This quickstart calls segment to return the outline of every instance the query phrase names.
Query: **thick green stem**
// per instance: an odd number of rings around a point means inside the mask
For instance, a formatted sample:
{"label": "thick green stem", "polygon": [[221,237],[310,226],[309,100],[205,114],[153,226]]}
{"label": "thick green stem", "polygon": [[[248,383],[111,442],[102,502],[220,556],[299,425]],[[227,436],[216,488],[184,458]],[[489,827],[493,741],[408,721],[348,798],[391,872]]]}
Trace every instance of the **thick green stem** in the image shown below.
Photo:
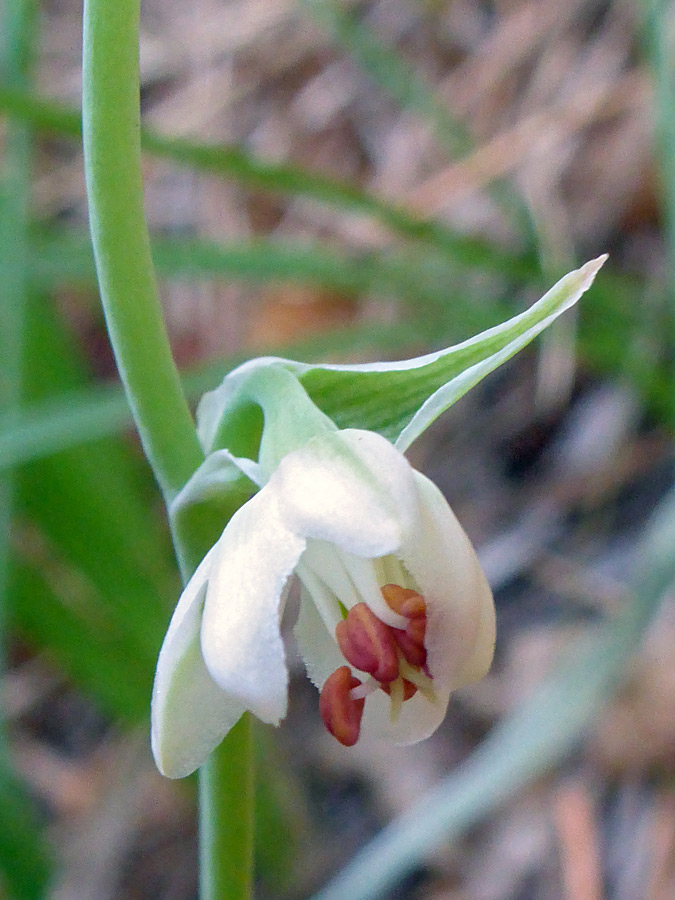
{"label": "thick green stem", "polygon": [[[138,46],[139,0],[85,0],[83,67],[83,135],[90,224],[102,302],[117,363],[145,451],[168,505],[204,459],[171,353],[156,286],[143,205],[141,163]],[[250,741],[247,721],[242,721],[216,752],[202,773],[200,797],[201,859],[204,900],[247,900],[250,892],[252,809]],[[197,535],[173,534],[184,575],[188,575],[199,546]]]}
{"label": "thick green stem", "polygon": [[145,451],[166,499],[171,501],[203,459],[169,345],[157,291],[144,212],[141,169],[138,40],[139,0],[84,0],[83,91],[83,135],[90,224],[102,302],[116,359]]}
{"label": "thick green stem", "polygon": [[249,714],[245,714],[229,733],[224,743],[217,748],[200,771],[200,900],[248,900],[251,894],[252,876],[254,820],[252,815],[254,789],[252,740]]}

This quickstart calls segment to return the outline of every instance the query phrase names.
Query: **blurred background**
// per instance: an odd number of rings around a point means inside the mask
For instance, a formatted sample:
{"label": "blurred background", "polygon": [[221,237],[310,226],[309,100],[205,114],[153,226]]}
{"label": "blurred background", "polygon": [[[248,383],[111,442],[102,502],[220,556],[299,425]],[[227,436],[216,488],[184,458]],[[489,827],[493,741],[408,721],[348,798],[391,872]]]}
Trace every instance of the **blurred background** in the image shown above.
{"label": "blurred background", "polygon": [[[311,360],[354,361],[411,356],[464,339],[529,305],[566,270],[606,251],[611,259],[574,312],[452,408],[411,451],[411,461],[440,485],[476,545],[495,591],[499,630],[496,662],[489,678],[456,696],[442,729],[418,747],[394,749],[365,741],[348,751],[329,738],[317,715],[318,697],[296,661],[289,717],[280,730],[259,728],[257,897],[309,897],[380,829],[438,784],[450,784],[448,835],[385,893],[398,900],[664,900],[675,895],[675,610],[644,579],[648,524],[674,482],[675,162],[674,10],[661,0],[376,0],[352,2],[321,0],[143,0],[141,58],[147,211],[172,345],[193,400],[244,358],[264,352]],[[3,721],[0,742],[0,896],[22,900],[184,900],[198,892],[194,782],[169,783],[155,772],[148,747],[148,707],[156,655],[180,588],[161,502],[129,421],[100,312],[88,237],[79,126],[81,8],[77,0],[4,0],[2,7],[0,246],[0,563]],[[493,789],[480,769],[475,803],[451,811],[470,753],[490,740]],[[541,684],[555,685],[545,722],[531,715],[509,743],[499,730],[531,702]],[[641,614],[610,644],[604,626],[642,603]]]}

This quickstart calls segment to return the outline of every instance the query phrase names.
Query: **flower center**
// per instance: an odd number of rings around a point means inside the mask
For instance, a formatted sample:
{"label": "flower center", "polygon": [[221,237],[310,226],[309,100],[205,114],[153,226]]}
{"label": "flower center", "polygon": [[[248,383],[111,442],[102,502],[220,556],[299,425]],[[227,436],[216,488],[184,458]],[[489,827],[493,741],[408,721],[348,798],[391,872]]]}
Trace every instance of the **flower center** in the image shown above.
{"label": "flower center", "polygon": [[354,676],[349,666],[342,666],[333,672],[325,682],[320,695],[320,713],[326,728],[344,746],[353,746],[358,740],[366,695],[380,689],[390,696],[392,719],[396,719],[403,703],[412,698],[418,689],[432,700],[431,676],[426,665],[427,651],[424,642],[427,618],[425,600],[418,592],[393,584],[386,584],[380,589],[384,600],[393,611],[407,620],[404,628],[395,628],[380,620],[365,602],[358,603],[349,610],[345,618],[338,623],[335,632],[337,643],[348,664],[370,676],[364,683]]}

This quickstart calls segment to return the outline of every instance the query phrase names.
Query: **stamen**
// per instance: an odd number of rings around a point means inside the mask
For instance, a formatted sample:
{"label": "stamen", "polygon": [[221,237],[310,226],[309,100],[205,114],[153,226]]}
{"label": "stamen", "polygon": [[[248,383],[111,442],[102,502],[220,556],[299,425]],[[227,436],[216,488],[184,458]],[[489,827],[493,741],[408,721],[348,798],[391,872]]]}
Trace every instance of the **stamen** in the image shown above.
{"label": "stamen", "polygon": [[404,605],[415,598],[420,598],[423,607],[422,612],[425,612],[424,600],[417,592],[411,589],[401,587],[400,585],[390,583],[382,586],[381,591],[383,597],[385,601],[393,611],[400,615],[411,615],[403,612]]}
{"label": "stamen", "polygon": [[363,683],[354,688],[350,691],[351,697],[355,700],[364,699],[382,686],[372,678],[369,678]]}
{"label": "stamen", "polygon": [[421,644],[411,639],[407,632],[399,629],[393,629],[394,637],[400,651],[406,661],[412,666],[420,668],[426,664],[427,656],[427,652],[423,644]]}
{"label": "stamen", "polygon": [[333,672],[326,681],[320,693],[319,705],[321,717],[328,731],[344,746],[353,746],[357,741],[359,736],[365,700],[361,698],[355,698],[351,693],[362,684],[352,673],[348,666],[342,666]]}
{"label": "stamen", "polygon": [[372,676],[364,682],[353,676],[349,666],[339,667],[326,681],[320,695],[320,712],[326,728],[344,746],[352,746],[358,741],[366,696],[381,688],[390,698],[390,718],[393,723],[398,720],[403,704],[420,691],[429,702],[438,702],[433,682],[427,667],[427,651],[424,644],[427,620],[425,598],[416,591],[393,583],[387,583],[381,589],[382,597],[393,612],[404,618],[406,628],[396,628],[383,622],[365,602],[358,603],[347,611],[341,608],[344,618],[336,624],[335,633],[338,644],[346,660],[355,668]]}
{"label": "stamen", "polygon": [[429,701],[433,703],[437,702],[437,696],[433,686],[433,682],[432,678],[423,672],[407,663],[405,659],[400,660],[400,669],[402,677],[412,682]]}
{"label": "stamen", "polygon": [[390,690],[388,691],[390,698],[390,722],[395,723],[398,721],[403,703],[404,697],[403,682],[401,678],[398,678],[389,685]]}
{"label": "stamen", "polygon": [[[399,680],[402,682],[403,692],[402,700],[405,702],[410,699],[416,694],[418,689],[417,686],[407,679],[402,677],[391,683],[398,686]],[[380,684],[379,688],[389,695],[391,694],[391,684],[385,684]]]}
{"label": "stamen", "polygon": [[426,615],[410,619],[406,626],[405,632],[409,639],[419,645],[424,647],[424,640],[426,629]]}
{"label": "stamen", "polygon": [[371,675],[379,682],[391,682],[398,676],[399,664],[396,641],[392,629],[380,620],[365,603],[359,603],[350,609],[346,618],[336,626],[336,638],[341,651],[348,662],[356,668]]}

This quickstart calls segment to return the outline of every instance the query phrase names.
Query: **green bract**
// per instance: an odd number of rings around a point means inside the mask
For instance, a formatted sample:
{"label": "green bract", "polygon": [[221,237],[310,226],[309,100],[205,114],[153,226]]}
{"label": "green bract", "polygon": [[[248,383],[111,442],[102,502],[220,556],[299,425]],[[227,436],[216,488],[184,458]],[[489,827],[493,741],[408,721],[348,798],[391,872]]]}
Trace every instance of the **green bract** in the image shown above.
{"label": "green bract", "polygon": [[[255,359],[232,371],[218,388],[204,395],[199,407],[198,423],[200,439],[206,453],[224,447],[240,455],[255,446],[261,425],[261,417],[247,415],[256,401],[252,400],[246,386],[253,370],[274,366],[282,367],[295,375],[318,408],[339,428],[356,427],[379,432],[402,450],[406,450],[435,419],[487,375],[524,347],[580,298],[590,286],[607,257],[603,255],[566,275],[526,311],[453,347],[409,360],[351,365],[309,364],[277,358]],[[268,415],[272,406],[268,404],[265,411]]]}

